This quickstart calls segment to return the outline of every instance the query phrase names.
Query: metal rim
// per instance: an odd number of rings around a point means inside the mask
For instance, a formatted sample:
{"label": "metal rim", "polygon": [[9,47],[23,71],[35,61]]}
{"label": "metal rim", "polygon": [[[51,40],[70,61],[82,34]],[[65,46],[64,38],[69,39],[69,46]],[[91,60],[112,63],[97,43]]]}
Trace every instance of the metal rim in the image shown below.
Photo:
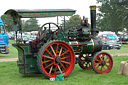
{"label": "metal rim", "polygon": [[70,74],[74,67],[75,63],[75,59],[74,55],[75,56],[73,51],[72,49],[67,43],[59,41],[54,41],[56,42],[53,42],[48,45],[47,45],[42,54],[41,59],[42,68],[45,74],[49,77],[55,77],[56,75],[64,73],[64,77],[68,76]]}
{"label": "metal rim", "polygon": [[110,72],[113,66],[113,62],[112,58],[108,53],[104,52],[100,52],[98,53],[94,56],[92,60],[92,64],[93,70],[97,73],[101,74]]}
{"label": "metal rim", "polygon": [[79,66],[83,69],[88,69],[86,70],[92,69],[91,62],[85,60],[85,58],[90,54],[86,54],[85,57],[83,54],[79,56],[79,61],[80,59]]}

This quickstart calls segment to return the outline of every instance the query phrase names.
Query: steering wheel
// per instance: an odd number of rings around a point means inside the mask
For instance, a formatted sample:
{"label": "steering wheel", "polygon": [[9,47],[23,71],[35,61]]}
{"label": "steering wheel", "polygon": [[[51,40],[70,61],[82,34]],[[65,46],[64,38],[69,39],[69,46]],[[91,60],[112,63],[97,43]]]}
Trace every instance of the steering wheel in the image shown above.
{"label": "steering wheel", "polygon": [[44,26],[43,24],[39,30],[39,35],[41,35],[45,32],[46,33],[53,33],[57,30],[60,29],[58,25],[54,23],[45,23]]}

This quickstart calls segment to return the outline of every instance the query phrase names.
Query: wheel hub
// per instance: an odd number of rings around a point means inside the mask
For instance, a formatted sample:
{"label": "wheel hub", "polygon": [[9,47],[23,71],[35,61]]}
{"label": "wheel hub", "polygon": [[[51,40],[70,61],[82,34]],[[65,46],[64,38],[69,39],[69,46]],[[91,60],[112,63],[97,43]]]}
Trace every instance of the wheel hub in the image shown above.
{"label": "wheel hub", "polygon": [[102,65],[104,66],[106,63],[105,61],[102,61],[101,64]]}
{"label": "wheel hub", "polygon": [[55,59],[55,63],[59,63],[61,61],[60,57],[56,57]]}

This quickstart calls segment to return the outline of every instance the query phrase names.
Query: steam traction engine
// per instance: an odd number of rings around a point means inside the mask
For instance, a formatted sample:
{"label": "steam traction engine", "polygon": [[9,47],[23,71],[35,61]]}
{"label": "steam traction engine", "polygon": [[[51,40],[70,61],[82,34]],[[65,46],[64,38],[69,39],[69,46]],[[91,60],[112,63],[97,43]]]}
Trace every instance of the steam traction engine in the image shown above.
{"label": "steam traction engine", "polygon": [[[47,23],[42,26],[39,30],[36,40],[32,41],[28,44],[24,43],[17,43],[12,45],[16,48],[17,48],[18,52],[18,59],[17,64],[19,68],[19,72],[23,74],[40,73],[41,73],[48,78],[55,77],[56,75],[64,73],[64,77],[68,76],[70,74],[74,67],[75,63],[78,63],[81,68],[84,69],[93,69],[97,73],[101,74],[104,73],[108,73],[112,69],[113,63],[112,57],[107,53],[105,52],[101,52],[102,46],[101,40],[97,37],[98,30],[96,28],[96,6],[92,6],[90,7],[91,11],[91,30],[90,32],[87,20],[88,19],[83,18],[83,20],[81,20],[81,26],[79,27],[75,30],[68,30],[68,32],[66,32],[57,25],[54,23]],[[23,11],[18,11],[9,10],[4,14],[10,15],[13,17],[14,23],[14,28],[17,29],[21,26],[17,24],[21,23],[20,22],[20,18],[25,17],[39,17],[38,15],[39,11],[34,11],[34,13],[38,13],[35,15],[29,14],[31,12],[27,10],[25,11],[24,12],[27,14],[23,15]],[[53,10],[51,11],[56,13],[57,14],[54,13],[54,15],[62,15],[70,14],[74,12],[74,10]],[[48,17],[50,16],[47,9],[47,14],[44,15]],[[52,27],[56,27],[58,29],[52,29]],[[79,55],[76,58],[75,55]],[[45,17],[43,16],[39,16],[41,17]],[[59,12],[59,14],[57,12],[60,11]],[[61,13],[64,12],[66,13]],[[18,21],[17,23],[15,22]]]}

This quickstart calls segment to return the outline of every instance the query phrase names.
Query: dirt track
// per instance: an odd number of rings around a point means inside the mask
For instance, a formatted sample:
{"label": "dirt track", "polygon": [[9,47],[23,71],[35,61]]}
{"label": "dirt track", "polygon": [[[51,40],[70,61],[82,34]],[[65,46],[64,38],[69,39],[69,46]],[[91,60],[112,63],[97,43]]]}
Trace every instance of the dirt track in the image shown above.
{"label": "dirt track", "polygon": [[114,55],[114,53],[110,55],[115,56],[128,56],[128,53],[119,53],[121,54],[115,53]]}
{"label": "dirt track", "polygon": [[[4,62],[11,61],[17,61],[18,58],[3,58],[5,59],[0,59],[0,62]],[[128,56],[128,53],[116,54],[118,53],[114,54],[110,54],[113,56]]]}
{"label": "dirt track", "polygon": [[4,62],[11,61],[17,61],[18,58],[3,58],[5,59],[0,59],[0,62]]}

